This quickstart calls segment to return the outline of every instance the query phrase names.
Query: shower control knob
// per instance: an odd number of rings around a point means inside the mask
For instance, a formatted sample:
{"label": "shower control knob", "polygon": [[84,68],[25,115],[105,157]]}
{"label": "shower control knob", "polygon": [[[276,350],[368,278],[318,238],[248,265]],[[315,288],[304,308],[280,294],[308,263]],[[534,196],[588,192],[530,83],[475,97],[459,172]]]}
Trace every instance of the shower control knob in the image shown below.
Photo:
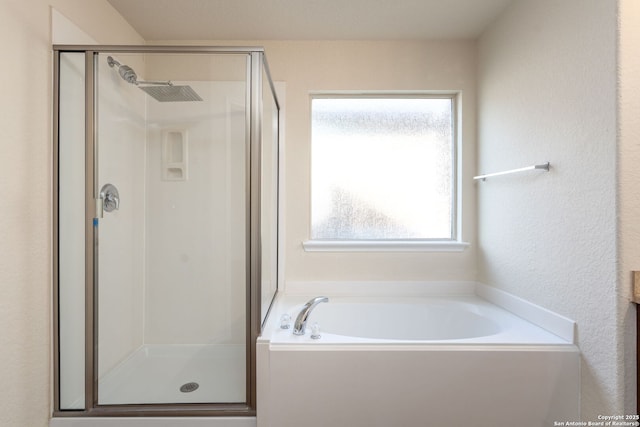
{"label": "shower control knob", "polygon": [[104,202],[104,207],[105,211],[110,212],[114,210],[118,210],[119,208],[119,199],[115,196],[111,194],[109,194],[105,197]]}
{"label": "shower control knob", "polygon": [[119,209],[119,194],[117,189],[114,185],[110,184],[105,184],[102,188],[100,194],[100,198],[103,202],[103,210],[106,212],[111,212]]}

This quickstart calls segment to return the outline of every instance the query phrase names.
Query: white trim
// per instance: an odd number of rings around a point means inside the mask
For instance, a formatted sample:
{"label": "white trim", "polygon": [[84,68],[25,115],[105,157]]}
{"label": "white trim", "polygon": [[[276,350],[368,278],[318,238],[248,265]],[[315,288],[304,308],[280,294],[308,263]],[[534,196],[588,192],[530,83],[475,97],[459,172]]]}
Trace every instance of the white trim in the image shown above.
{"label": "white trim", "polygon": [[286,137],[285,133],[286,129],[286,82],[282,81],[273,82],[275,88],[279,106],[279,138],[278,179],[278,210],[277,214],[278,228],[278,240],[277,257],[278,263],[277,267],[278,275],[278,279],[277,283],[278,289],[284,289],[285,266],[286,218],[286,187],[285,183],[286,165]]}
{"label": "white trim", "polygon": [[287,281],[284,295],[289,296],[297,295],[308,296],[326,294],[330,296],[360,296],[373,297],[404,296],[408,297],[413,296],[417,297],[451,295],[474,295],[475,282],[469,281],[371,281]]}
{"label": "white trim", "polygon": [[301,243],[306,252],[461,252],[471,245],[467,242],[455,241],[402,241],[362,240],[358,241],[352,240],[348,241],[334,240],[308,240]]}

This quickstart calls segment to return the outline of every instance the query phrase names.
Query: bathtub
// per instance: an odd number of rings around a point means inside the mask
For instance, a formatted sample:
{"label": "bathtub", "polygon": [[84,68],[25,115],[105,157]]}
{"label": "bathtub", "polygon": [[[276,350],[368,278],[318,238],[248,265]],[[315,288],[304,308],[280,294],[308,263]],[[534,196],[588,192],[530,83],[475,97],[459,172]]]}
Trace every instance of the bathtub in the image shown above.
{"label": "bathtub", "polygon": [[[364,298],[356,297],[332,297],[329,303],[322,303],[315,307],[308,318],[306,335],[301,336],[293,335],[290,329],[282,329],[276,325],[271,335],[271,343],[276,344],[372,344],[376,343],[383,344],[403,343],[410,344],[463,344],[467,343],[486,344],[567,344],[566,340],[516,316],[509,312],[476,296],[460,295],[448,297]],[[297,298],[290,304],[283,300],[279,314],[289,314],[293,321],[304,304]],[[310,338],[311,326],[315,323],[319,326],[321,338],[316,340]]]}
{"label": "bathtub", "polygon": [[[454,426],[544,426],[579,418],[579,350],[568,338],[546,330],[475,295],[387,298],[329,297],[329,302],[318,304],[309,316],[306,335],[300,336],[280,327],[280,315],[287,313],[294,319],[306,300],[316,295],[279,297],[258,344],[258,427],[317,426],[351,427]],[[311,327],[315,322],[319,327],[321,338],[311,339]]]}

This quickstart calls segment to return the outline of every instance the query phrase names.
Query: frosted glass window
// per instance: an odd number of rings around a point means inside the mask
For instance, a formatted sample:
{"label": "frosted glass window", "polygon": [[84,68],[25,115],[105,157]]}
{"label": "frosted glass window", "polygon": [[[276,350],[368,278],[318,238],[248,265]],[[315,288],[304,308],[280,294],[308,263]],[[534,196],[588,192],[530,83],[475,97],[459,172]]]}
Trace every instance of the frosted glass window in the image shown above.
{"label": "frosted glass window", "polygon": [[454,166],[454,99],[450,97],[323,97],[312,98],[312,179],[311,238],[333,240],[387,240],[420,239],[453,240]]}

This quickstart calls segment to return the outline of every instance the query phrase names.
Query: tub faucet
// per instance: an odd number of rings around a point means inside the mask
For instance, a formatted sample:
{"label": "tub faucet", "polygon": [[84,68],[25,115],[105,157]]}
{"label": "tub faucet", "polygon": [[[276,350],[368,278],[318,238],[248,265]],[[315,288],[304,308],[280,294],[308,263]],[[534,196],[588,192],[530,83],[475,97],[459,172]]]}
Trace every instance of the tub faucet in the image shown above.
{"label": "tub faucet", "polygon": [[314,298],[306,303],[298,315],[294,324],[293,335],[304,335],[306,326],[307,319],[310,313],[317,304],[324,302],[329,302],[328,298],[323,296],[318,297]]}

